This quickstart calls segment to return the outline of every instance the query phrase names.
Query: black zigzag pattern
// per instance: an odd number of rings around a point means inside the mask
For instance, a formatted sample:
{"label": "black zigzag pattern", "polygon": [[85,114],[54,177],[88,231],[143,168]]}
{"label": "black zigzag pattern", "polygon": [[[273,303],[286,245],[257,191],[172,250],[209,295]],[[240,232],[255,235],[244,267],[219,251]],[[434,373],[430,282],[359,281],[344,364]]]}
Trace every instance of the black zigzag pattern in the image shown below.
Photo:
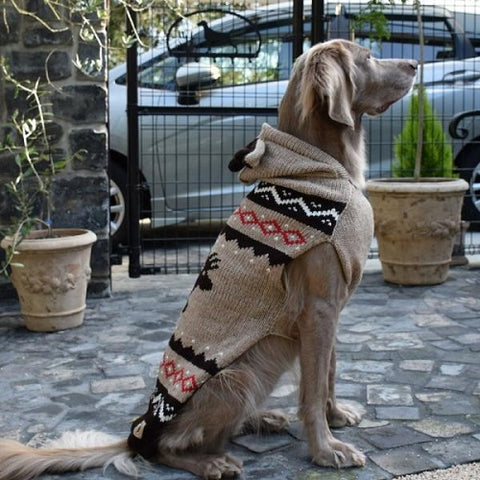
{"label": "black zigzag pattern", "polygon": [[282,214],[323,232],[328,235],[332,234],[336,225],[339,216],[346,207],[345,203],[335,201],[311,195],[306,194],[287,188],[265,182],[261,182],[247,195],[250,200],[264,207]]}
{"label": "black zigzag pattern", "polygon": [[172,334],[169,343],[170,348],[176,353],[198,368],[202,369],[207,372],[212,376],[216,375],[221,369],[218,366],[214,359],[208,360],[205,359],[205,353],[196,354],[192,347],[184,347],[182,343],[180,337],[177,341]]}
{"label": "black zigzag pattern", "polygon": [[218,255],[216,252],[212,252],[207,258],[203,268],[199,275],[193,288],[199,287],[202,290],[210,290],[213,288],[213,284],[209,276],[209,272],[212,270],[215,270],[219,268],[220,258],[219,260]]}
{"label": "black zigzag pattern", "polygon": [[246,248],[252,248],[254,255],[259,256],[268,255],[270,266],[284,265],[288,264],[292,259],[291,257],[282,252],[262,243],[257,241],[233,228],[228,225],[226,225],[223,232],[227,241],[236,241],[239,248],[245,249]]}

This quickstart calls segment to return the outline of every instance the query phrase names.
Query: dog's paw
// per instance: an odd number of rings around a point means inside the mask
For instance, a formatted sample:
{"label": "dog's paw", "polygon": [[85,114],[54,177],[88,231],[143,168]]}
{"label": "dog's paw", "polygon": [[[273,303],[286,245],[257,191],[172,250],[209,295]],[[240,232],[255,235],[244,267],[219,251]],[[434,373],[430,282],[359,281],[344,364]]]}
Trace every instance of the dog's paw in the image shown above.
{"label": "dog's paw", "polygon": [[335,428],[340,428],[346,426],[350,426],[359,424],[361,420],[361,414],[356,411],[353,407],[344,404],[338,403],[327,412],[327,418],[329,426]]}
{"label": "dog's paw", "polygon": [[289,424],[289,418],[287,414],[279,410],[267,410],[259,413],[259,422],[260,430],[264,432],[279,432],[285,429]]}
{"label": "dog's paw", "polygon": [[261,410],[256,412],[246,420],[241,429],[241,433],[261,432],[266,433],[279,432],[285,429],[290,424],[288,415],[279,410]]}
{"label": "dog's paw", "polygon": [[206,459],[201,460],[203,463],[202,467],[203,473],[202,477],[206,480],[218,480],[226,478],[231,478],[241,474],[243,463],[229,454],[224,455],[214,456],[210,456]]}
{"label": "dog's paw", "polygon": [[352,445],[335,440],[325,449],[317,452],[313,457],[313,461],[318,465],[322,466],[338,468],[361,467],[365,466],[366,458],[364,454],[358,450]]}

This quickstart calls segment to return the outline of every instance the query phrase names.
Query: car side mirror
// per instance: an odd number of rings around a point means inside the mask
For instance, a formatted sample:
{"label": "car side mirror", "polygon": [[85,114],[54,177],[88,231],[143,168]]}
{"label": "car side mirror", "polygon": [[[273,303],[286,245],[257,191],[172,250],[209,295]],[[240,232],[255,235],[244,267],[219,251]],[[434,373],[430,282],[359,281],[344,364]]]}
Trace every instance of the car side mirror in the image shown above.
{"label": "car side mirror", "polygon": [[200,90],[214,85],[220,77],[221,73],[218,67],[210,64],[197,62],[190,62],[181,66],[176,73],[176,82],[178,93],[178,103],[181,105],[191,105],[198,104],[200,99]]}

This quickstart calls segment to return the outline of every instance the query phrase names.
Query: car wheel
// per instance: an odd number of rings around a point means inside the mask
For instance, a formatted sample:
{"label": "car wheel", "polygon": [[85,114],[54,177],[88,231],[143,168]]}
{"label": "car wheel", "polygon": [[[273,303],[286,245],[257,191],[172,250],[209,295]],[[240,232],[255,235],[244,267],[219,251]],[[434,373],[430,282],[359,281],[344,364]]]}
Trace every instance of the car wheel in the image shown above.
{"label": "car wheel", "polygon": [[461,153],[457,159],[457,171],[464,180],[469,184],[469,188],[465,196],[462,213],[463,220],[476,223],[469,228],[477,230],[480,229],[480,145],[476,145],[468,147]]}
{"label": "car wheel", "polygon": [[120,244],[126,244],[128,239],[127,236],[127,216],[126,212],[127,208],[126,195],[126,171],[120,166],[114,163],[110,164],[110,234],[113,246],[117,246]]}

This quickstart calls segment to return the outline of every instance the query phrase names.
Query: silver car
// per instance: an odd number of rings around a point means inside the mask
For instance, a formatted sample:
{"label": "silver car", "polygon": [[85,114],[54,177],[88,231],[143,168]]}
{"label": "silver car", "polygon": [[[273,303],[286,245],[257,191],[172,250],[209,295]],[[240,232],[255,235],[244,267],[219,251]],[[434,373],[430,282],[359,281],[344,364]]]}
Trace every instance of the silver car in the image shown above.
{"label": "silver car", "polygon": [[[234,152],[254,139],[263,121],[276,125],[275,111],[285,90],[292,64],[292,6],[290,2],[231,14],[210,21],[208,12],[195,12],[173,22],[161,46],[138,56],[138,78],[140,165],[142,181],[142,217],[150,217],[153,228],[205,219],[226,219],[245,192],[227,166]],[[472,42],[450,12],[443,8],[425,6],[423,11],[426,40],[424,75],[428,95],[436,112],[447,130],[449,122],[456,113],[480,108],[480,67]],[[127,177],[126,64],[111,69],[109,86],[112,201],[112,231],[117,244],[126,240],[125,199]],[[396,57],[418,58],[418,29],[415,13],[410,6],[385,8],[391,34],[390,39],[380,42],[371,39],[370,25],[356,25],[355,40],[371,49],[376,56],[386,58]],[[364,118],[367,136],[370,178],[390,175],[393,156],[393,139],[401,130],[409,98],[407,97],[380,117]],[[469,117],[463,125],[470,132],[465,140],[453,140],[454,155],[460,174],[471,183],[471,194],[467,199],[465,211],[471,221],[480,219],[480,171],[479,166],[480,146],[474,141],[480,126],[475,117]],[[351,21],[365,6],[361,4],[347,3],[341,17],[336,15],[336,6],[328,3],[326,27],[330,37],[342,35],[342,21]],[[305,1],[304,48],[308,48],[310,32],[309,5]],[[219,17],[216,10],[210,17]]]}

